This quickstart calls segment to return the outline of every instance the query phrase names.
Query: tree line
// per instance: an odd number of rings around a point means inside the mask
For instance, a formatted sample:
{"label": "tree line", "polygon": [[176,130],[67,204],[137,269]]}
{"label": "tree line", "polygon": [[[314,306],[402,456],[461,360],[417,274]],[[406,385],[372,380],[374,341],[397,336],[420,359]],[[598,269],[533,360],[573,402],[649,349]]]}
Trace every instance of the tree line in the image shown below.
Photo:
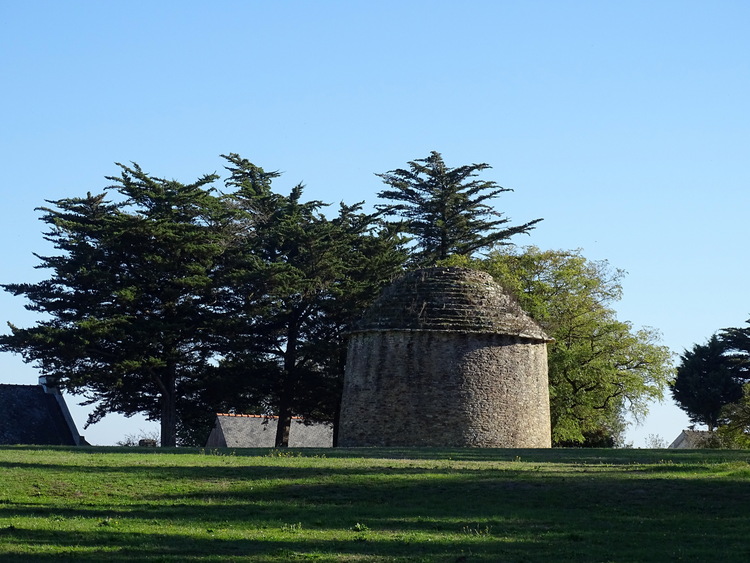
{"label": "tree line", "polygon": [[303,184],[279,193],[273,184],[281,174],[265,170],[236,154],[223,155],[227,174],[220,188],[218,174],[206,175],[188,184],[147,174],[137,164],[121,165],[102,193],[50,201],[38,210],[55,253],[37,258],[50,277],[38,283],[7,283],[2,288],[27,300],[27,308],[40,314],[41,320],[27,329],[10,324],[10,334],[0,335],[0,350],[17,353],[47,376],[94,407],[86,426],[115,411],[129,417],[137,413],[160,422],[162,446],[204,444],[216,411],[278,415],[276,446],[287,446],[292,416],[336,424],[346,361],[346,332],[386,284],[408,269],[437,265],[458,265],[486,270],[510,291],[554,340],[549,357],[553,441],[557,444],[612,445],[622,436],[625,413],[643,413],[649,400],[660,397],[671,374],[670,353],[658,343],[658,332],[617,320],[611,304],[621,297],[622,272],[584,258],[579,251],[543,251],[535,247],[518,248],[509,239],[532,231],[541,218],[514,226],[490,202],[509,189],[477,176],[490,167],[484,163],[449,168],[437,151],[427,157],[408,162],[407,167],[378,175],[386,185],[373,212],[365,212],[364,202],[340,205],[335,211],[321,201],[303,199]]}
{"label": "tree line", "polygon": [[725,328],[712,335],[705,344],[696,344],[681,355],[675,378],[670,387],[673,399],[688,415],[692,423],[705,425],[714,435],[706,442],[707,446],[750,448],[750,327],[738,328]]}

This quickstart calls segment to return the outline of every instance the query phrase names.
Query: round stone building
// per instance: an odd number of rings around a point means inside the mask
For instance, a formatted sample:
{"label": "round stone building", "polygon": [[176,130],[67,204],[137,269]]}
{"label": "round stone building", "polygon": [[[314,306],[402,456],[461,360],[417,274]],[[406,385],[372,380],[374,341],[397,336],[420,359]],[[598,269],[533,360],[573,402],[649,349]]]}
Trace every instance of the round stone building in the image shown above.
{"label": "round stone building", "polygon": [[410,446],[544,448],[551,446],[546,344],[550,340],[536,323],[521,309],[510,295],[486,273],[463,268],[430,268],[409,273],[387,288],[365,314],[350,336],[340,419],[338,445],[346,447],[369,446]]}

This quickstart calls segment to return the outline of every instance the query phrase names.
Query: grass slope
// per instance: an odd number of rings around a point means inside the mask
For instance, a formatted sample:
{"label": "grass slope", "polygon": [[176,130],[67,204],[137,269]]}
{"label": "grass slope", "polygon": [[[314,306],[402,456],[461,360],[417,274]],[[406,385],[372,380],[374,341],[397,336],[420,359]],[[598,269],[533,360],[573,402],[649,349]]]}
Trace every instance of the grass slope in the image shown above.
{"label": "grass slope", "polygon": [[0,562],[90,561],[128,562],[141,561],[452,561],[750,561],[750,452],[639,450],[473,450],[390,449],[362,450],[155,450],[108,448],[41,448],[0,446]]}

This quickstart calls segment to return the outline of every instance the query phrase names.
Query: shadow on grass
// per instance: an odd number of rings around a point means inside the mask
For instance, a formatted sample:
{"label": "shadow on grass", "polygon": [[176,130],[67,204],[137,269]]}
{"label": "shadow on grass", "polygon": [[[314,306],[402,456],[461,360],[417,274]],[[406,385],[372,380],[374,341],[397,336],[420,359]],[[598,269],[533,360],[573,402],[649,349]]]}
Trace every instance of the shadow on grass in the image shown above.
{"label": "shadow on grass", "polygon": [[[411,542],[407,540],[378,538],[370,534],[352,534],[351,539],[308,539],[291,536],[287,539],[269,538],[243,539],[191,538],[155,533],[121,534],[105,536],[95,533],[70,533],[55,531],[15,530],[11,539],[21,547],[25,544],[67,546],[79,549],[74,561],[110,561],[116,563],[138,561],[177,561],[186,562],[199,560],[230,561],[244,560],[253,561],[287,561],[301,559],[332,559],[340,561],[362,560],[366,558],[381,560],[468,561],[495,561],[522,556],[524,560],[535,560],[549,551],[535,540],[504,542],[489,536],[473,540],[468,546],[446,542]],[[6,563],[15,562],[60,561],[60,555],[36,553],[32,555],[12,555],[2,560]],[[571,558],[582,553],[576,547],[577,539],[572,539]]]}
{"label": "shadow on grass", "polygon": [[[5,561],[45,561],[44,552],[10,557],[12,552],[29,544],[58,546],[62,553],[75,552],[77,561],[107,560],[117,562],[144,560],[183,561],[244,557],[281,561],[312,554],[344,560],[362,558],[445,560],[661,561],[678,559],[744,562],[750,554],[745,538],[750,522],[750,481],[744,479],[657,478],[604,472],[553,475],[526,470],[490,471],[463,470],[445,471],[405,467],[378,468],[377,477],[370,469],[332,468],[323,476],[318,468],[292,468],[294,477],[308,476],[303,482],[290,482],[287,468],[263,466],[251,468],[278,477],[268,488],[256,488],[252,479],[232,491],[217,490],[209,480],[190,493],[159,494],[115,506],[48,506],[10,502],[0,503],[0,515],[6,522],[42,516],[90,528],[71,531],[26,529],[19,525],[0,529],[0,553]],[[154,530],[135,533],[97,525],[112,519],[125,528],[132,526]],[[226,467],[204,467],[203,479],[221,477]],[[333,531],[340,539],[316,539],[315,532]],[[216,531],[237,538],[209,537]],[[356,524],[364,524],[365,534],[354,531]]]}
{"label": "shadow on grass", "polygon": [[[750,477],[750,454],[730,456],[718,454],[712,459],[697,452],[678,455],[662,456],[657,455],[649,459],[600,457],[593,455],[556,456],[551,459],[537,455],[515,456],[510,459],[500,459],[496,456],[483,460],[464,456],[460,458],[374,457],[380,463],[333,467],[324,461],[319,464],[289,464],[270,455],[254,456],[251,464],[233,463],[222,466],[197,462],[193,464],[170,465],[166,459],[162,465],[127,464],[127,458],[116,464],[91,465],[20,460],[14,461],[0,461],[0,470],[35,470],[80,476],[86,474],[99,476],[107,474],[129,476],[141,479],[157,478],[175,481],[248,480],[296,480],[319,476],[328,476],[439,475],[473,475],[490,476],[494,475],[523,477],[534,471],[533,464],[560,464],[559,473],[582,473],[602,471],[618,475],[624,473],[658,474],[663,473],[692,476],[704,473],[715,473],[717,464],[731,464],[735,472],[746,471]],[[408,464],[409,459],[422,462],[426,460],[464,462],[507,462],[503,465],[476,464],[462,465],[441,462],[432,467],[421,463]],[[270,458],[267,462],[262,458]]]}
{"label": "shadow on grass", "polygon": [[[231,460],[236,465],[170,465],[166,455],[162,465],[93,465],[14,461],[0,461],[0,476],[24,469],[39,470],[40,487],[49,487],[51,478],[62,482],[60,494],[20,501],[0,495],[0,560],[5,561],[198,561],[283,561],[308,558],[327,560],[522,561],[654,561],[677,560],[746,561],[750,556],[746,535],[750,524],[750,479],[745,468],[748,452],[705,452],[627,451],[614,457],[592,450],[459,450],[390,450],[357,450],[362,457],[379,459],[378,464],[337,466],[322,459],[308,465],[286,465],[279,459]],[[522,461],[498,465],[433,463],[449,459],[465,461]],[[122,487],[125,480],[135,487],[130,495],[108,494],[106,487]],[[707,465],[712,462],[734,464],[724,476]],[[572,464],[543,471],[533,464]],[[86,487],[96,477],[103,486]]]}
{"label": "shadow on grass", "polygon": [[[692,490],[691,501],[669,506],[683,490],[659,494],[659,481],[642,482],[640,491],[614,483],[607,497],[578,498],[581,492],[606,494],[604,490],[570,490],[569,496],[545,487],[513,488],[506,483],[484,488],[480,497],[457,481],[438,490],[415,485],[409,497],[421,496],[423,500],[410,505],[398,501],[399,493],[378,488],[368,491],[342,490],[338,494],[352,502],[318,504],[319,495],[326,497],[334,491],[312,486],[295,501],[277,497],[290,492],[279,490],[275,502],[269,495],[260,502],[239,498],[236,506],[172,504],[166,497],[157,505],[116,510],[55,510],[55,518],[111,518],[125,524],[136,518],[147,519],[152,531],[129,532],[105,528],[70,531],[26,529],[20,526],[0,529],[0,553],[3,561],[59,561],[65,553],[75,554],[71,561],[226,561],[244,559],[256,561],[285,561],[303,558],[354,560],[372,558],[435,561],[661,561],[682,559],[696,561],[746,561],[750,553],[745,537],[749,520],[745,508],[749,499],[747,487],[734,496],[730,488],[702,487]],[[27,516],[31,507],[5,507],[13,518]],[[323,539],[314,536],[320,530],[334,530],[336,538]],[[32,544],[36,548],[29,555],[11,555]],[[46,556],[41,548],[54,545],[58,554]],[[379,494],[366,503],[362,500],[371,493]],[[353,531],[360,522],[366,532]]]}
{"label": "shadow on grass", "polygon": [[662,460],[670,460],[676,463],[750,461],[750,450],[722,450],[626,449],[565,448],[535,449],[475,448],[409,448],[405,447],[375,448],[196,448],[189,447],[169,448],[113,447],[105,446],[71,447],[67,446],[0,446],[0,451],[38,451],[42,449],[82,455],[92,454],[155,455],[173,454],[180,455],[229,455],[241,457],[295,456],[306,457],[392,459],[437,460],[496,462],[521,460],[525,462],[548,463],[628,464],[637,463],[655,463]]}

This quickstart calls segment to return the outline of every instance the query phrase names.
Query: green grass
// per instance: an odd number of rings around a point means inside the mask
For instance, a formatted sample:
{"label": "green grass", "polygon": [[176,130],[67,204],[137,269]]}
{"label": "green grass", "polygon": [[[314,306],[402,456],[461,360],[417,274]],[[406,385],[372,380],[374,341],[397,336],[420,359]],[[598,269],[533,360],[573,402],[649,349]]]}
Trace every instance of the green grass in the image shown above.
{"label": "green grass", "polygon": [[584,450],[445,450],[417,449],[295,450],[234,450],[0,447],[0,562],[89,561],[123,562],[138,561],[447,561],[750,561],[750,451]]}

